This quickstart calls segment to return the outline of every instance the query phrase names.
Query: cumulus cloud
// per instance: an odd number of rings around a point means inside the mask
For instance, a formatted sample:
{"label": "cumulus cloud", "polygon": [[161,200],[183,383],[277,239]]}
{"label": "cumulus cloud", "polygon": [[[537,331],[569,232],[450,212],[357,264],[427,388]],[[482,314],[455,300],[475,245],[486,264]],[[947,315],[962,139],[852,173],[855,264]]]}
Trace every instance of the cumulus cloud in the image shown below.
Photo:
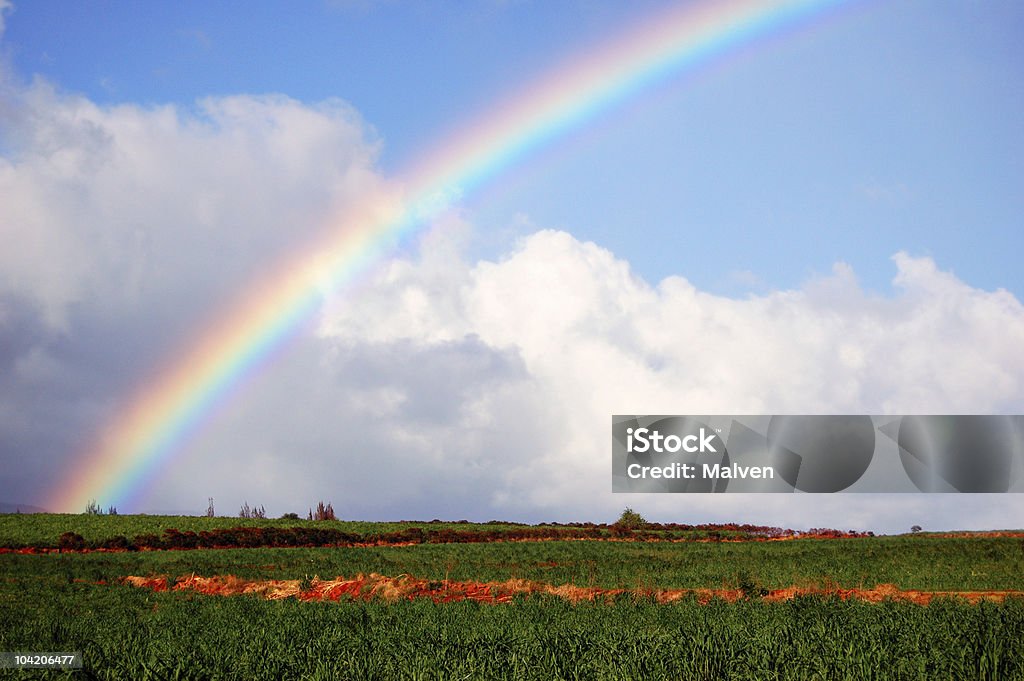
{"label": "cumulus cloud", "polygon": [[[419,262],[397,260],[381,273],[369,293],[338,306],[322,322],[322,336],[343,345],[407,343],[422,349],[469,337],[519,358],[523,372],[511,389],[542,418],[523,429],[519,413],[482,410],[507,439],[525,438],[512,457],[482,450],[476,454],[488,469],[501,471],[490,500],[513,515],[547,513],[563,517],[607,517],[627,502],[676,518],[680,509],[689,514],[759,521],[743,497],[710,498],[650,497],[630,500],[610,493],[608,421],[614,413],[1012,413],[1020,410],[1024,393],[1024,362],[1018,350],[1024,342],[1024,308],[1010,293],[979,291],[939,268],[929,258],[895,255],[894,294],[885,297],[863,291],[849,267],[838,263],[829,276],[807,282],[802,288],[737,299],[706,294],[678,276],[653,285],[635,275],[628,264],[608,251],[563,232],[538,231],[497,262],[439,264],[428,251]],[[892,522],[894,508],[902,508],[902,518],[946,512],[945,522],[957,524],[959,502],[936,498],[798,496],[758,499],[758,510],[779,522],[873,527]],[[438,442],[458,441],[463,424],[453,421],[447,435],[438,432]],[[1011,497],[991,501],[1006,513]]]}
{"label": "cumulus cloud", "polygon": [[0,456],[20,465],[0,473],[0,499],[29,488],[41,499],[47,486],[66,473],[66,461],[82,451],[134,391],[147,384],[202,326],[216,323],[215,313],[287,253],[321,233],[341,208],[382,183],[374,167],[379,142],[353,109],[338,100],[309,106],[282,96],[208,98],[191,107],[122,105],[105,107],[38,81],[25,87],[5,81],[0,116],[0,268],[0,403],[3,407]]}
{"label": "cumulus cloud", "polygon": [[[702,292],[681,275],[649,283],[614,253],[561,231],[536,230],[498,259],[470,260],[460,245],[473,227],[454,207],[406,254],[380,263],[370,275],[325,302],[315,333],[302,337],[227,403],[160,473],[131,510],[203,511],[213,495],[222,514],[247,501],[277,514],[329,500],[345,517],[609,520],[627,503],[657,519],[699,522],[712,520],[879,529],[1020,525],[1024,517],[1010,496],[760,495],[755,509],[743,496],[615,495],[611,494],[609,422],[613,413],[856,413],[1019,412],[1024,403],[1024,308],[1006,291],[979,291],[927,258],[896,254],[892,294],[867,293],[844,263],[799,287],[737,299]],[[340,211],[387,183],[374,166],[379,143],[354,110],[338,100],[310,106],[282,96],[209,98],[191,107],[101,106],[39,82],[20,88],[9,86],[1,112],[0,196],[0,430],[1,468],[0,501],[35,503],[140,387],[150,384],[168,358],[177,357],[198,328],[218,323],[214,314],[289,252],[322,232]]]}
{"label": "cumulus cloud", "polygon": [[313,108],[282,96],[209,98],[198,103],[192,111],[169,106],[147,108],[131,105],[100,107],[84,98],[59,94],[42,81],[21,92],[0,113],[11,152],[0,161],[0,188],[6,198],[0,235],[7,246],[0,255],[4,290],[35,300],[55,327],[65,323],[69,308],[88,296],[130,307],[146,296],[167,295],[188,298],[197,291],[218,292],[257,272],[273,256],[312,236],[336,206],[369,189],[377,179],[372,167],[377,149],[355,112],[341,102],[327,102]]}

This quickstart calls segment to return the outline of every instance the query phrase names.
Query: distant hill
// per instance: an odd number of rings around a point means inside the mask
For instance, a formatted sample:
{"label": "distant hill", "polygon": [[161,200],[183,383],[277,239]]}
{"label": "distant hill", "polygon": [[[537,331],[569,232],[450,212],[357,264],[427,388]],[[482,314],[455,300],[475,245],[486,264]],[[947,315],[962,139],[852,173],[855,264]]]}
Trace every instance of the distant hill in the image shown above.
{"label": "distant hill", "polygon": [[0,502],[0,513],[15,513],[19,512],[24,513],[49,513],[49,511],[43,508],[27,504],[17,504],[5,502]]}

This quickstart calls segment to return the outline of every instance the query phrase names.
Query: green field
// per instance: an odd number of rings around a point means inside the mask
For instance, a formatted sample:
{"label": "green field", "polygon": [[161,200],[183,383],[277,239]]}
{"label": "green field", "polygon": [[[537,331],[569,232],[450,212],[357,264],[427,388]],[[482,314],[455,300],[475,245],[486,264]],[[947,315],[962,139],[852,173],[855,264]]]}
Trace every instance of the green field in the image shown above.
{"label": "green field", "polygon": [[[436,603],[431,600],[304,602],[292,598],[270,602],[254,596],[209,596],[187,591],[155,592],[118,583],[125,575],[232,575],[253,579],[304,579],[374,572],[391,576],[406,574],[433,580],[499,581],[515,578],[547,583],[634,589],[812,586],[862,588],[888,583],[903,589],[968,591],[1024,589],[1024,542],[1021,538],[914,536],[739,543],[563,541],[330,548],[281,548],[22,554],[0,554],[0,651],[83,651],[86,668],[79,672],[20,672],[24,677],[248,679],[1011,679],[1024,678],[1024,603],[1018,598],[974,605],[955,599],[938,599],[927,606],[891,601],[875,604],[815,595],[773,604],[757,599],[701,604],[689,597],[668,605],[627,593],[610,602],[571,603],[549,595],[518,596],[511,604]],[[62,532],[75,531],[94,540],[212,521],[237,527],[239,519],[0,515],[0,541],[45,545]],[[392,531],[405,526],[365,524],[360,533]],[[455,525],[463,529],[494,527]]]}
{"label": "green field", "polygon": [[63,532],[75,532],[89,541],[98,541],[117,535],[129,537],[142,534],[160,534],[168,528],[194,532],[240,527],[293,527],[297,526],[320,527],[326,526],[358,534],[392,532],[414,527],[430,529],[452,529],[479,531],[511,528],[516,526],[503,523],[487,524],[427,522],[401,523],[397,522],[317,521],[278,519],[243,519],[219,516],[211,518],[196,516],[56,514],[0,514],[0,546],[57,546],[57,539]]}
{"label": "green field", "polygon": [[279,548],[0,556],[5,575],[56,578],[112,579],[125,574],[230,574],[247,578],[301,579],[306,576],[332,577],[374,572],[388,575],[409,574],[428,579],[499,581],[515,578],[609,588],[718,588],[734,584],[745,575],[767,588],[780,588],[796,584],[853,588],[890,583],[902,589],[947,590],[1024,589],[1024,552],[1020,539],[881,538],[747,543],[642,543],[593,541],[466,544],[429,544],[400,547],[296,549]]}

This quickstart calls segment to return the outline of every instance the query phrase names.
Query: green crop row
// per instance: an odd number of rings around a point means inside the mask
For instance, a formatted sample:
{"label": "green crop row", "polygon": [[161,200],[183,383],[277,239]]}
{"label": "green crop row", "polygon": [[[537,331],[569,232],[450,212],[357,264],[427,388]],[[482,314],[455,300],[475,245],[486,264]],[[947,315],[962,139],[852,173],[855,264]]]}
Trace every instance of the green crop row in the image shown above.
{"label": "green crop row", "polygon": [[[289,530],[323,530],[361,536],[371,539],[376,536],[420,530],[426,533],[443,534],[447,533],[496,535],[539,532],[574,534],[595,533],[605,536],[629,534],[627,528],[604,524],[585,523],[530,525],[492,521],[482,523],[429,521],[375,522],[351,521],[320,521],[297,519],[272,519],[221,517],[82,514],[0,514],[0,547],[57,547],[61,536],[68,532],[80,536],[87,545],[99,545],[108,540],[132,541],[134,537],[160,536],[170,530],[180,533],[214,533],[241,528]],[[720,540],[788,536],[795,533],[778,528],[732,524],[695,526],[675,524],[664,525],[648,523],[632,529],[649,539],[711,539]],[[836,536],[846,534],[830,530],[822,530],[823,536]]]}
{"label": "green crop row", "polygon": [[668,606],[624,597],[611,604],[570,604],[558,598],[535,596],[498,606],[462,602],[439,605],[430,601],[309,603],[198,595],[184,592],[158,593],[124,586],[23,579],[16,588],[0,588],[0,649],[12,651],[82,651],[86,669],[69,677],[97,679],[495,679],[1024,679],[1024,601],[976,605],[940,600],[927,607],[891,602],[876,604],[806,597],[783,603],[713,601],[707,606],[687,599]]}
{"label": "green crop row", "polygon": [[125,575],[220,575],[231,574],[245,578],[299,579],[315,575],[328,578],[374,572],[390,576],[408,574],[427,579],[502,581],[513,578],[607,588],[719,588],[747,580],[767,588],[802,586],[861,588],[889,582],[902,589],[943,590],[1024,590],[1024,540],[1010,538],[885,538],[735,543],[644,543],[587,541],[468,544],[431,544],[391,547],[202,550],[0,556],[0,576],[20,577],[29,575],[108,580]]}
{"label": "green crop row", "polygon": [[45,546],[56,547],[60,535],[66,532],[75,532],[89,542],[99,542],[116,536],[133,537],[139,535],[161,535],[166,529],[175,529],[184,532],[195,532],[230,529],[240,527],[279,528],[302,527],[327,527],[354,534],[365,534],[395,532],[414,527],[429,529],[489,530],[511,529],[520,526],[509,524],[423,522],[417,523],[345,521],[317,521],[285,519],[245,519],[234,517],[222,517],[135,515],[41,514],[0,514],[0,546]]}

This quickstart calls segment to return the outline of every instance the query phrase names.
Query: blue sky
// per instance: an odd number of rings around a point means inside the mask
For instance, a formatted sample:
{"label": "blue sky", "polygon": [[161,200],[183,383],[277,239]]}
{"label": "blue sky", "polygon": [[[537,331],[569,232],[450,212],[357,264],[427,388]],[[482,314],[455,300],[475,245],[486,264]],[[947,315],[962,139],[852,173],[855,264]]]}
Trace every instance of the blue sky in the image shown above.
{"label": "blue sky", "polygon": [[[344,517],[603,520],[630,504],[654,518],[900,531],[915,522],[929,529],[1024,525],[1024,510],[1015,496],[772,495],[753,506],[740,494],[721,499],[611,495],[606,421],[610,414],[1021,413],[1024,409],[1024,279],[1019,262],[1024,238],[1024,7],[1019,2],[845,2],[667,80],[538,149],[451,206],[353,286],[335,292],[288,347],[219,409],[133,497],[97,500],[128,511],[204,511],[210,495],[225,509],[248,501],[275,515],[330,500]],[[347,0],[294,3],[0,2],[0,240],[0,461],[0,503],[45,504],[48,488],[190,342],[289,252],[331,227],[331,215],[394,180],[426,151],[565,62],[593,52],[674,3],[610,0],[435,2]]]}
{"label": "blue sky", "polygon": [[[980,287],[1024,292],[1024,278],[1018,265],[1024,210],[1024,87],[1022,81],[1024,11],[1018,3],[900,2],[856,2],[673,80],[535,156],[468,203],[483,224],[500,232],[517,213],[599,243],[626,258],[651,281],[680,272],[709,289],[734,294],[754,280],[765,286],[794,286],[841,260],[850,263],[867,287],[886,290],[894,272],[888,257],[900,250],[928,256]],[[19,4],[8,20],[5,47],[20,77],[38,74],[98,103],[190,104],[209,95],[280,93],[310,103],[337,96],[352,105],[375,131],[382,145],[381,169],[394,172],[433,142],[570,56],[593,49],[668,4],[663,2],[485,2],[473,3],[375,2],[233,3],[42,2]],[[478,236],[484,249],[498,247],[486,233]]]}

